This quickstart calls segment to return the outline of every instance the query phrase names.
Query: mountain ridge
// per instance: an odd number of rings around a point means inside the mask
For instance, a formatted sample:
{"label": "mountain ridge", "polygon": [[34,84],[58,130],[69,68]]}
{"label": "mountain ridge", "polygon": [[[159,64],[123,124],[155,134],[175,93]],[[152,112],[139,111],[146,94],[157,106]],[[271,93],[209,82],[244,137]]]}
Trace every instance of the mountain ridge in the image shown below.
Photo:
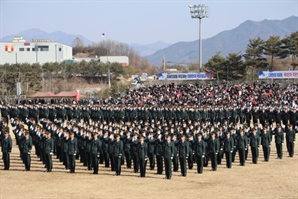
{"label": "mountain ridge", "polygon": [[[203,62],[205,62],[218,52],[221,52],[221,55],[226,56],[230,53],[244,52],[249,41],[249,39],[254,39],[259,37],[265,40],[269,38],[269,36],[279,36],[282,38],[291,33],[298,30],[298,17],[292,16],[281,20],[271,20],[265,19],[261,21],[257,21],[247,20],[240,24],[236,27],[232,29],[223,31],[210,38],[204,39],[202,40],[203,52]],[[183,64],[193,62],[198,62],[199,52],[199,39],[194,41],[186,42],[178,42],[164,49],[158,51],[153,54],[146,57],[150,62],[156,66],[160,66],[162,64],[163,56],[165,56],[167,60],[175,63],[179,63]]]}

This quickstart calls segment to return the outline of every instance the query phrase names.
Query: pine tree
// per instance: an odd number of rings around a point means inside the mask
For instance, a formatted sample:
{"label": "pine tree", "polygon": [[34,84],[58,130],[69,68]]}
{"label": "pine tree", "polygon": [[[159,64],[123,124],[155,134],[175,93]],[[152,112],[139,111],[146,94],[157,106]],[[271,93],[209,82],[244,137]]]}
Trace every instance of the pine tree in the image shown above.
{"label": "pine tree", "polygon": [[264,68],[267,64],[266,60],[263,56],[263,46],[265,42],[259,37],[256,39],[249,39],[249,43],[245,52],[246,54],[243,55],[246,61],[245,60],[245,64],[249,67],[249,65],[252,69],[252,79],[254,82],[254,70],[257,68]]}
{"label": "pine tree", "polygon": [[273,70],[274,68],[274,57],[278,56],[281,51],[281,44],[282,44],[279,36],[270,36],[270,37],[265,43],[263,46],[264,54],[270,56],[271,58],[270,70]]}
{"label": "pine tree", "polygon": [[227,73],[227,81],[236,80],[242,79],[245,73],[245,66],[242,60],[242,55],[239,53],[230,53],[226,58],[225,64]]}
{"label": "pine tree", "polygon": [[298,31],[291,33],[290,36],[285,37],[281,42],[282,42],[280,57],[281,58],[286,58],[289,56],[291,56],[292,60],[292,62],[291,64],[294,71],[298,65],[298,64],[296,61],[296,59],[298,55]]}

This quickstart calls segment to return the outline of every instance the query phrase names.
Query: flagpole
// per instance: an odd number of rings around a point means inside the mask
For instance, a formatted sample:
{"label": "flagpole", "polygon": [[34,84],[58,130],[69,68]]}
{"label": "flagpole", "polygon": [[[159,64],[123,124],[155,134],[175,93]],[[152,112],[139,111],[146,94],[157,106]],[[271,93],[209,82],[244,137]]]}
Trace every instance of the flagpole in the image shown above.
{"label": "flagpole", "polygon": [[[110,65],[108,60],[109,56],[109,49],[107,49],[107,57],[108,71],[108,77],[109,91],[111,88],[110,75]],[[106,29],[106,33],[107,35],[107,31]]]}
{"label": "flagpole", "polygon": [[[110,65],[108,60],[109,56],[109,49],[106,50],[108,50],[107,53],[107,57],[108,71],[108,77],[109,91],[111,88],[110,75]],[[106,33],[107,35],[107,31],[106,29]]]}
{"label": "flagpole", "polygon": [[[108,78],[109,92],[111,87],[110,76],[110,65],[108,60],[109,54],[109,50],[110,49],[106,48],[107,52],[107,58],[108,72]],[[108,30],[106,30],[103,35],[105,37],[106,37],[107,31]]]}

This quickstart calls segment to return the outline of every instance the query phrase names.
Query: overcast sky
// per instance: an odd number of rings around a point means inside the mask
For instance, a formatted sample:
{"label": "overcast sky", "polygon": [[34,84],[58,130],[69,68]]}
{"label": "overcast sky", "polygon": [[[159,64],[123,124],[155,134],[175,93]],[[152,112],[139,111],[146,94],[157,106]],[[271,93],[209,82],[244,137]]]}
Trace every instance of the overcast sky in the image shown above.
{"label": "overcast sky", "polygon": [[80,34],[95,42],[102,40],[101,33],[107,31],[106,37],[110,39],[119,41],[130,44],[134,43],[145,44],[153,43],[157,41],[162,41],[168,43],[175,43],[181,41],[193,41],[198,39],[199,31],[199,20],[190,18],[189,5],[200,4],[204,4],[210,7],[210,17],[206,19],[202,19],[203,33],[202,35],[203,39],[212,37],[222,31],[232,29],[247,20],[261,21],[265,19],[276,19],[280,20],[292,16],[298,16],[298,0],[220,0],[215,1],[207,0],[203,1],[167,0],[62,0],[21,0],[17,1],[13,0],[0,0],[0,38],[32,28],[38,28],[49,33],[59,30],[69,34]]}

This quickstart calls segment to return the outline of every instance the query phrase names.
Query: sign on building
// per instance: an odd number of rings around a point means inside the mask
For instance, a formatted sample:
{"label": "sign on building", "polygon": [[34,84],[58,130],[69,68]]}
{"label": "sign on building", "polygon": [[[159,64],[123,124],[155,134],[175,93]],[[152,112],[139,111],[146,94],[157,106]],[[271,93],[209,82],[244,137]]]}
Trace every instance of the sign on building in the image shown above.
{"label": "sign on building", "polygon": [[5,45],[5,51],[8,52],[13,52],[14,50],[14,44],[7,44],[9,45]]}

